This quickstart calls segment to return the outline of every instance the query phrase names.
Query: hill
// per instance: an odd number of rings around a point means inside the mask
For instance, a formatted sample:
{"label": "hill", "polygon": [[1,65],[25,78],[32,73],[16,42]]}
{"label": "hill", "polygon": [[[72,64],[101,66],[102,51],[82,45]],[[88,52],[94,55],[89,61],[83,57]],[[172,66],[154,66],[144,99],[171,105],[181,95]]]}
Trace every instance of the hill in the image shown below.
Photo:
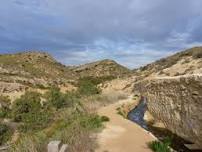
{"label": "hill", "polygon": [[202,73],[202,47],[193,47],[195,48],[188,49],[184,51],[180,52],[168,57],[164,58],[161,59],[145,66],[141,67],[138,69],[133,70],[133,73],[138,76],[144,77],[144,78],[160,76],[176,76],[189,74],[193,74]]}
{"label": "hill", "polygon": [[122,77],[122,76],[130,73],[130,70],[123,66],[119,64],[112,60],[106,59],[104,60],[103,60],[86,64],[74,67],[73,70],[75,72],[81,77],[92,76],[100,77],[105,76]]}
{"label": "hill", "polygon": [[30,52],[25,52],[13,54],[4,54],[0,55],[0,93],[11,93],[15,91],[19,92],[24,90],[28,88],[41,88],[39,89],[47,88],[51,86],[60,86],[73,88],[72,83],[75,84],[79,78],[88,77],[104,77],[103,81],[104,80],[110,80],[115,78],[120,77],[130,72],[130,70],[118,64],[114,61],[110,60],[104,60],[86,64],[78,66],[65,66],[58,62],[50,55],[48,53],[36,51],[28,51]]}
{"label": "hill", "polygon": [[67,80],[75,78],[75,74],[72,70],[58,62],[48,54],[43,52],[22,52],[24,53],[10,54],[0,55],[0,80],[4,82],[14,82],[29,85],[42,85],[46,86],[50,84],[58,84],[65,83]]}

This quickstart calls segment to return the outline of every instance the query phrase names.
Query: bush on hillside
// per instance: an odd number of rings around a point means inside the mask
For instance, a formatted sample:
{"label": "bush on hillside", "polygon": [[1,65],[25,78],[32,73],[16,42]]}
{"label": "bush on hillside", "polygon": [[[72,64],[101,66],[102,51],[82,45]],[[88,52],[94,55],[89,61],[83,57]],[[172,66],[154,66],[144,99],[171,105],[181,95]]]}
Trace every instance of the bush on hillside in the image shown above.
{"label": "bush on hillside", "polygon": [[24,121],[23,119],[29,114],[31,114],[38,113],[42,107],[40,101],[41,101],[40,96],[40,94],[35,92],[26,92],[25,94],[20,97],[20,98],[15,101],[13,106],[12,109],[12,113],[13,117],[16,122]]}
{"label": "bush on hillside", "polygon": [[4,124],[0,124],[0,145],[4,144],[6,142],[10,139],[11,135],[11,131],[12,132],[10,128],[6,125]]}
{"label": "bush on hillside", "polygon": [[106,122],[110,121],[110,118],[106,116],[101,116],[101,120],[102,122]]}
{"label": "bush on hillside", "polygon": [[100,81],[95,79],[91,77],[85,77],[78,80],[78,82],[77,87],[78,85],[78,92],[79,94],[88,96],[91,95],[99,94],[101,91],[97,86],[98,85]]}
{"label": "bush on hillside", "polygon": [[47,92],[45,96],[46,96],[48,103],[50,104],[57,109],[62,108],[64,106],[65,106],[66,103],[64,94],[62,93],[61,93],[59,88],[52,88],[51,90]]}
{"label": "bush on hillside", "polygon": [[9,117],[10,111],[10,99],[6,96],[0,96],[0,106],[1,104],[0,111],[0,118],[2,118]]}
{"label": "bush on hillside", "polygon": [[12,116],[15,122],[22,122],[22,124],[19,129],[24,132],[37,130],[45,128],[49,123],[51,120],[51,111],[49,111],[41,105],[41,101],[40,94],[36,92],[27,92],[15,101],[13,106],[12,109]]}
{"label": "bush on hillside", "polygon": [[72,92],[68,92],[64,94],[65,93],[60,92],[60,89],[58,88],[53,88],[45,94],[45,98],[47,99],[48,104],[49,104],[57,109],[63,108],[66,107],[72,107],[74,104],[75,103],[77,102],[77,98],[78,98],[77,94],[73,92],[72,94]]}

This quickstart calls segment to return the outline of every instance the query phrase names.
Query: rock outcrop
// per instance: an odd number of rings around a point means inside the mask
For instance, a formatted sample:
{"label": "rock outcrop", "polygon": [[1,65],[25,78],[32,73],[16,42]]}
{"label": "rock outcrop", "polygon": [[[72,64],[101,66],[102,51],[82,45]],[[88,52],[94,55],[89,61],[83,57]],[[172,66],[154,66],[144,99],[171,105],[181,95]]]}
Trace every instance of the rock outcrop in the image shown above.
{"label": "rock outcrop", "polygon": [[201,148],[202,146],[202,87],[202,74],[196,75],[188,75],[172,77],[159,77],[139,82],[134,85],[134,91],[138,92],[147,97],[148,103],[148,108],[149,112],[153,115],[155,119],[162,121],[166,127],[168,129],[185,139],[186,139],[196,144]]}

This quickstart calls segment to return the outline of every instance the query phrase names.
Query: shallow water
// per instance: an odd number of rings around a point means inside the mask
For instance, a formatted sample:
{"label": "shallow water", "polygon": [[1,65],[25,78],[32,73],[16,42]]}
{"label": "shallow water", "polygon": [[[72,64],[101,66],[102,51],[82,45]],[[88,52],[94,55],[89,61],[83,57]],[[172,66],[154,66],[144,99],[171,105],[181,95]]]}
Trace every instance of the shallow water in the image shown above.
{"label": "shallow water", "polygon": [[[147,123],[144,119],[144,115],[147,109],[147,102],[145,97],[143,97],[139,103],[134,109],[130,111],[127,117],[127,118],[140,126],[146,130],[149,131],[160,140],[164,139],[168,137],[172,137],[172,142],[171,147],[178,152],[192,152],[191,150],[187,149],[184,145],[185,144],[189,144],[191,143],[174,134],[170,131],[164,128],[160,128],[152,126],[153,125],[147,124]],[[197,151],[192,151],[194,152],[202,152],[201,150],[195,150]]]}
{"label": "shallow water", "polygon": [[143,128],[147,130],[148,130],[147,124],[146,123],[144,119],[144,115],[147,109],[146,99],[147,98],[143,97],[140,102],[134,109],[129,112],[127,118],[128,116],[128,119],[136,123],[142,127]]}

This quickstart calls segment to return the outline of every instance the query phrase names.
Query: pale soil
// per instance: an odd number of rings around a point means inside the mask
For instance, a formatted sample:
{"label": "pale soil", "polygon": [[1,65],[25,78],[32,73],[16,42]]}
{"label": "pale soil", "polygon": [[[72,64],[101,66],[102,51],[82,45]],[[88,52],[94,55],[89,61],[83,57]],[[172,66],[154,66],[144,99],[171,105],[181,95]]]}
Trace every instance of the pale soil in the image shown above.
{"label": "pale soil", "polygon": [[148,148],[147,143],[151,141],[156,140],[154,136],[153,136],[148,132],[143,129],[134,123],[124,118],[118,114],[117,113],[116,108],[122,106],[120,105],[134,102],[131,96],[129,99],[123,100],[111,105],[101,108],[98,112],[99,115],[104,115],[110,118],[110,121],[105,123],[105,128],[102,132],[98,134],[97,140],[99,148],[95,151],[98,152],[146,152],[150,152],[152,151]]}

